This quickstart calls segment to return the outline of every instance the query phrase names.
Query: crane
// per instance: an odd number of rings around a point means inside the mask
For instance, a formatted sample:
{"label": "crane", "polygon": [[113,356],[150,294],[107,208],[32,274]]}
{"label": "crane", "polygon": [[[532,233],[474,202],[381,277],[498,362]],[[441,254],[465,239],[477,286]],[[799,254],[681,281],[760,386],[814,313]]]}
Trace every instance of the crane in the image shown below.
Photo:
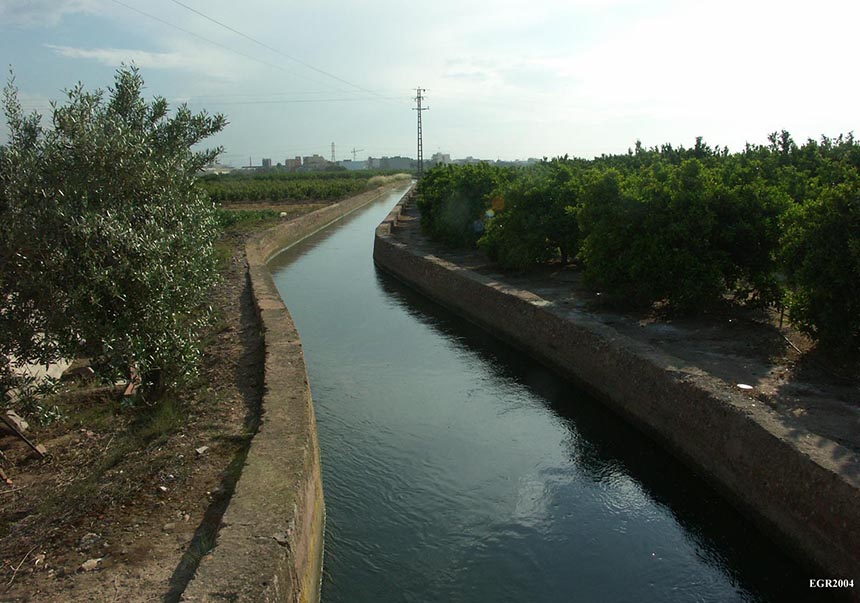
{"label": "crane", "polygon": [[352,152],[353,156],[353,162],[357,161],[356,160],[356,153],[363,151],[365,149],[359,149],[353,148],[351,152]]}

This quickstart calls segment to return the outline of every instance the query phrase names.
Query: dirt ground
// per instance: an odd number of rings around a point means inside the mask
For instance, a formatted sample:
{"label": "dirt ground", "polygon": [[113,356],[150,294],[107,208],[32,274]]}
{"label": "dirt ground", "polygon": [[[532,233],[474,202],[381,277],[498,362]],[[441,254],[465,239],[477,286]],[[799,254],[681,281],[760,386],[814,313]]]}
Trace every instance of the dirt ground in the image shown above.
{"label": "dirt ground", "polygon": [[[0,447],[6,458],[2,465],[14,484],[0,486],[0,602],[111,602],[178,601],[200,560],[213,547],[216,530],[241,469],[250,439],[256,428],[262,391],[263,351],[259,321],[253,308],[246,273],[242,233],[235,233],[220,245],[225,263],[224,280],[210,295],[217,320],[205,339],[205,355],[200,377],[173,397],[151,407],[122,405],[122,387],[76,384],[50,401],[58,405],[65,418],[42,428],[31,423],[26,435],[47,447],[49,455],[41,460],[21,441],[0,428]],[[290,214],[309,212],[308,205]]]}
{"label": "dirt ground", "polygon": [[393,234],[413,248],[478,272],[508,286],[537,294],[550,307],[574,320],[583,313],[612,327],[624,335],[646,343],[678,359],[680,370],[717,377],[728,388],[756,398],[776,412],[782,423],[798,433],[806,431],[860,453],[860,358],[834,357],[819,349],[806,337],[772,311],[750,310],[731,304],[707,316],[690,319],[666,316],[657,307],[648,311],[630,311],[608,304],[600,294],[586,287],[577,266],[551,265],[525,275],[502,272],[477,251],[457,251],[445,249],[427,239],[420,231],[417,209],[411,204],[404,211],[402,220]]}

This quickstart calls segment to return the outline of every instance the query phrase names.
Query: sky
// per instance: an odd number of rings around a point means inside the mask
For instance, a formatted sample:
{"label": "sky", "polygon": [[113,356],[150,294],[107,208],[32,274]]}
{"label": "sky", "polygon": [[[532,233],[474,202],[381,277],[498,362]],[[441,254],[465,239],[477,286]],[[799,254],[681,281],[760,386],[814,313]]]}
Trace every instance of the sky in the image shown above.
{"label": "sky", "polygon": [[[647,147],[664,144],[691,146],[699,135],[708,143],[740,151],[745,143],[764,144],[769,132],[785,129],[798,141],[860,130],[860,78],[856,77],[856,33],[860,4],[843,0],[700,0],[436,0],[420,3],[386,0],[206,0],[0,0],[0,63],[12,69],[24,109],[47,113],[50,99],[63,100],[63,91],[80,82],[89,89],[110,87],[117,68],[124,63],[139,66],[149,95],[164,96],[174,108],[185,101],[192,110],[224,113],[230,124],[207,144],[224,146],[223,163],[238,165],[318,153],[329,159],[334,141],[337,160],[371,156],[416,155],[415,87],[427,89],[423,121],[425,158],[438,151],[459,158],[510,159],[564,155],[590,158],[605,153],[624,153],[639,140]],[[0,143],[8,139],[4,121]]]}

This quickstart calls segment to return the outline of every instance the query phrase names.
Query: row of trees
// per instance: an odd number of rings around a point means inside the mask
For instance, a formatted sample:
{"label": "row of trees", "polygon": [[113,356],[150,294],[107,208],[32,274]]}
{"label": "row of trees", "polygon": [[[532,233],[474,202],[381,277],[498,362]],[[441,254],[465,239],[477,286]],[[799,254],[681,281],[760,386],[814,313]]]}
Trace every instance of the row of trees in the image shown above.
{"label": "row of trees", "polygon": [[336,200],[360,193],[368,186],[368,182],[373,176],[393,174],[389,171],[351,171],[300,173],[293,173],[273,170],[249,174],[236,173],[204,176],[200,180],[201,187],[209,194],[211,199],[217,202],[290,201],[313,200]]}
{"label": "row of trees", "polygon": [[286,201],[311,200],[334,200],[357,194],[364,190],[368,179],[366,175],[364,179],[276,179],[237,178],[233,179],[207,180],[201,183],[203,188],[214,202]]}
{"label": "row of trees", "polygon": [[288,181],[307,180],[364,180],[376,175],[390,175],[397,172],[390,170],[349,170],[343,169],[335,171],[292,172],[277,168],[259,169],[247,173],[239,172],[232,172],[225,174],[208,174],[201,177],[200,181],[204,183],[213,181],[232,180],[272,180],[279,181],[284,180]]}
{"label": "row of trees", "polygon": [[194,152],[190,148],[223,128],[226,122],[221,115],[194,114],[182,105],[170,115],[163,97],[148,102],[142,97],[143,82],[136,68],[118,70],[114,86],[107,91],[86,92],[80,85],[68,91],[66,103],[53,107],[49,125],[43,125],[38,114],[24,115],[11,79],[4,91],[3,103],[10,135],[8,143],[0,148],[0,395],[9,386],[13,364],[53,362],[60,358],[89,357],[109,372],[125,374],[134,366],[149,385],[164,386],[195,367],[199,351],[199,337],[207,319],[206,296],[217,275],[213,243],[218,233],[214,205],[196,184],[196,173],[215,158],[219,150]]}
{"label": "row of trees", "polygon": [[644,307],[661,300],[680,313],[701,311],[732,298],[737,303],[786,306],[794,324],[832,348],[857,350],[860,345],[860,202],[860,146],[851,135],[796,144],[787,131],[770,135],[768,145],[748,145],[739,154],[708,146],[699,138],[692,148],[664,146],[647,149],[638,144],[625,155],[605,156],[591,160],[558,158],[525,168],[498,168],[486,165],[430,169],[420,185],[422,224],[429,234],[450,244],[481,247],[502,266],[520,271],[547,261],[578,262],[590,284],[609,295]]}

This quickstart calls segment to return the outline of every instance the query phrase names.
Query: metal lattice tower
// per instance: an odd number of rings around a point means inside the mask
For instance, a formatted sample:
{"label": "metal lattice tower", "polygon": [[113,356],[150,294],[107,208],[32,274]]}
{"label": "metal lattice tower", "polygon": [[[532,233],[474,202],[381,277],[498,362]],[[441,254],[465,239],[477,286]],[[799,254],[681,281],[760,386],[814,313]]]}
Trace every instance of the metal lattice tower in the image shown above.
{"label": "metal lattice tower", "polygon": [[418,170],[417,177],[419,181],[423,175],[423,152],[422,129],[422,111],[429,110],[429,107],[422,107],[422,101],[425,98],[421,95],[427,90],[417,86],[415,100],[418,106],[412,109],[417,111],[417,166]]}
{"label": "metal lattice tower", "polygon": [[335,153],[335,144],[333,141],[331,144],[331,163],[335,163],[336,162]]}

